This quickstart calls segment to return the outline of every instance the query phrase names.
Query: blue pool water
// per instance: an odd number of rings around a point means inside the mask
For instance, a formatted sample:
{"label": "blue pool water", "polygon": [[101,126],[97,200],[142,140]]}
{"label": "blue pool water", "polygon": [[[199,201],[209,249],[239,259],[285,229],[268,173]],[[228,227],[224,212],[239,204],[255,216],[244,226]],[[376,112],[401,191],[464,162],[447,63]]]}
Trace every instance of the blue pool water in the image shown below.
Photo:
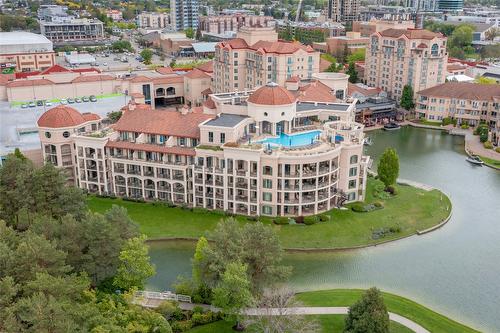
{"label": "blue pool water", "polygon": [[294,134],[290,135],[283,133],[282,132],[280,136],[276,137],[267,138],[258,142],[265,144],[269,143],[271,146],[278,145],[286,147],[290,147],[303,146],[311,144],[315,140],[316,140],[321,131],[317,130],[316,131],[312,131]]}

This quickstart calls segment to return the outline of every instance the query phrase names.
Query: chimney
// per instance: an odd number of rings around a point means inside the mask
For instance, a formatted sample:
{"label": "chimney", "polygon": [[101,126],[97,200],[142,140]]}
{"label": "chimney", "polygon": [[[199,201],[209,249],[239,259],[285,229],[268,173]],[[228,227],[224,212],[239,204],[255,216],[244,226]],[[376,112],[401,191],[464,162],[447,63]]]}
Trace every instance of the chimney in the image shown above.
{"label": "chimney", "polygon": [[136,109],[136,104],[134,102],[130,101],[128,105],[128,111],[132,111]]}
{"label": "chimney", "polygon": [[188,105],[185,104],[185,106],[184,104],[180,111],[182,115],[186,115],[191,112],[191,110]]}

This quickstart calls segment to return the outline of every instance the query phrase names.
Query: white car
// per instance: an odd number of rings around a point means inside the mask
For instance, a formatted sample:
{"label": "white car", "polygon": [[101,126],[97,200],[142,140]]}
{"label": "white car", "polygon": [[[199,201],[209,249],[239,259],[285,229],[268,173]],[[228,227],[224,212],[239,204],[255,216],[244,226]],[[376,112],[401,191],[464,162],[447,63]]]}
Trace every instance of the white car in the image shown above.
{"label": "white car", "polygon": [[48,101],[46,101],[45,104],[45,106],[52,106],[53,105],[52,102]]}
{"label": "white car", "polygon": [[63,105],[69,104],[68,103],[67,99],[64,98],[60,100],[60,103]]}

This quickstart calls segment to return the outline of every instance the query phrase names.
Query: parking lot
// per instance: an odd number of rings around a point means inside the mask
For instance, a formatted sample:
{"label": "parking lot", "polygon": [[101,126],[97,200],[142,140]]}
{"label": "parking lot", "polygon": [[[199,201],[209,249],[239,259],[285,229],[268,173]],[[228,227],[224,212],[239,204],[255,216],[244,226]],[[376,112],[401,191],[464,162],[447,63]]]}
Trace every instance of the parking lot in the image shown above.
{"label": "parking lot", "polygon": [[[15,148],[30,150],[39,148],[40,144],[37,132],[36,122],[41,115],[47,110],[55,106],[59,105],[59,103],[55,103],[50,107],[43,106],[31,107],[23,109],[20,105],[12,106],[7,102],[0,102],[0,156],[11,151]],[[95,102],[76,103],[68,105],[82,112],[90,112],[95,113],[104,118],[107,113],[120,110],[129,100],[129,96],[120,96],[110,97],[99,99]]]}

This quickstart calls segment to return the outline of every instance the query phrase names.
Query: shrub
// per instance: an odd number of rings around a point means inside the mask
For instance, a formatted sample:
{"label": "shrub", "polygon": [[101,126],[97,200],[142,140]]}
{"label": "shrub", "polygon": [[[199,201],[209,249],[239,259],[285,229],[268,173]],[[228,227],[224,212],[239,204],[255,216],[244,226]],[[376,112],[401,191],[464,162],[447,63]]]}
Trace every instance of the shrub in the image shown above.
{"label": "shrub", "polygon": [[465,123],[461,125],[461,128],[464,129],[468,129],[469,127],[470,126],[466,123]]}
{"label": "shrub", "polygon": [[204,325],[218,320],[219,319],[217,315],[210,311],[206,312],[208,313],[194,313],[192,316],[191,320],[194,326],[195,325]]}
{"label": "shrub", "polygon": [[185,277],[180,276],[182,277],[178,277],[176,281],[174,282],[173,287],[176,293],[179,294],[188,295],[192,296],[193,295],[195,291],[195,287],[193,281]]}
{"label": "shrub", "polygon": [[487,141],[483,143],[484,148],[489,149],[493,149],[493,144],[489,141]]}
{"label": "shrub", "polygon": [[194,313],[202,314],[204,311],[204,310],[202,306],[197,306],[199,305],[195,306],[194,306],[192,310],[193,314]]}
{"label": "shrub", "polygon": [[194,290],[192,295],[194,303],[202,303],[207,304],[211,303],[212,299],[212,289],[205,284],[201,284],[199,287]]}
{"label": "shrub", "polygon": [[397,188],[394,186],[391,185],[386,188],[386,192],[390,193],[392,195],[397,195]]}
{"label": "shrub", "polygon": [[273,223],[279,225],[285,225],[289,224],[288,218],[286,217],[277,217],[273,219]]}
{"label": "shrub", "polygon": [[319,221],[324,222],[329,221],[330,218],[329,215],[325,214],[321,214],[320,216],[319,214]]}
{"label": "shrub", "polygon": [[394,227],[390,227],[389,230],[392,233],[400,233],[401,231],[401,230],[400,226],[392,226]]}
{"label": "shrub", "polygon": [[259,220],[258,216],[248,216],[247,219],[249,221],[257,222]]}
{"label": "shrub", "polygon": [[311,225],[316,224],[318,220],[316,216],[306,216],[304,219],[304,223],[307,225]]}
{"label": "shrub", "polygon": [[154,310],[159,313],[168,320],[174,319],[175,320],[181,320],[185,317],[182,311],[179,307],[177,302],[171,301],[164,301]]}
{"label": "shrub", "polygon": [[452,117],[447,117],[442,120],[442,123],[444,126],[449,125],[451,124],[456,125],[456,120],[451,118]]}
{"label": "shrub", "polygon": [[359,202],[352,204],[351,209],[355,212],[366,212],[365,205],[363,203]]}
{"label": "shrub", "polygon": [[373,203],[374,206],[378,208],[382,208],[384,207],[382,202],[378,201],[377,201]]}
{"label": "shrub", "polygon": [[482,132],[480,135],[480,142],[485,143],[487,140],[488,142],[488,132]]}
{"label": "shrub", "polygon": [[500,147],[496,147],[498,148],[495,148],[495,151],[498,153],[500,153]]}
{"label": "shrub", "polygon": [[304,223],[304,216],[299,216],[295,219],[296,221],[296,223]]}
{"label": "shrub", "polygon": [[172,323],[171,327],[173,332],[176,333],[185,332],[191,329],[193,325],[192,321],[190,320],[186,320],[184,321],[177,321]]}

